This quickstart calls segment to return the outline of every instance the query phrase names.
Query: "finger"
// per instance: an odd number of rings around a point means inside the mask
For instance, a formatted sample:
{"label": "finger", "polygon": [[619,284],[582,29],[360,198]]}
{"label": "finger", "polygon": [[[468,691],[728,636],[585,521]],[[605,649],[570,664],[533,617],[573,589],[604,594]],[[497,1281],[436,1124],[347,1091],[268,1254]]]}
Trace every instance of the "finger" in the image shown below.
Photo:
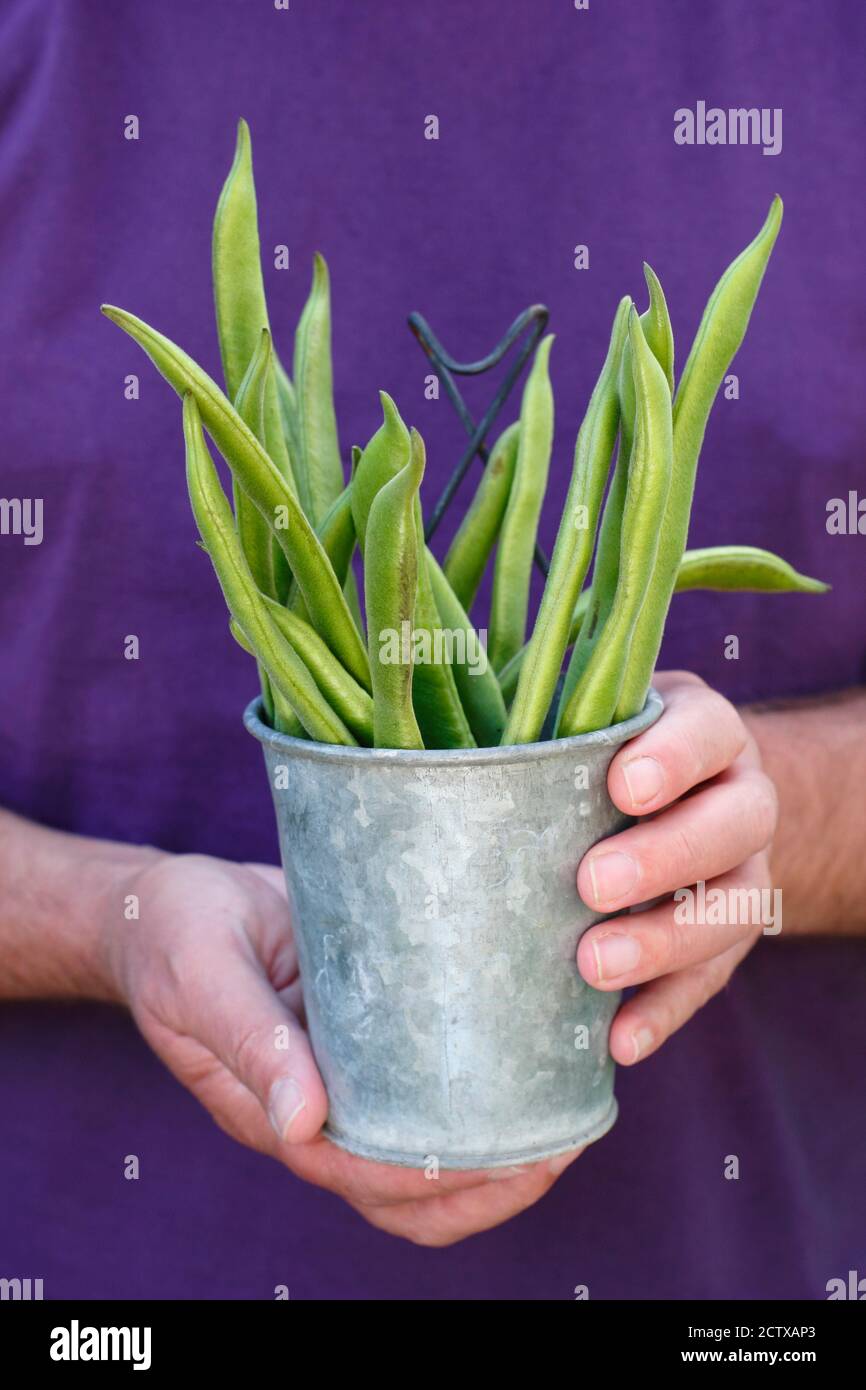
{"label": "finger", "polygon": [[244,921],[244,929],[239,938],[242,944],[244,932],[254,944],[255,954],[264,966],[269,980],[278,992],[298,979],[299,967],[297,949],[289,915],[286,910],[287,896],[282,872],[266,865],[248,864],[243,866],[250,875],[259,903],[260,910],[251,916],[247,914]]}
{"label": "finger", "polygon": [[758,939],[758,934],[753,932],[721,955],[711,960],[647,984],[621,1007],[612,1025],[609,1042],[611,1054],[617,1063],[628,1066],[643,1060],[654,1052],[711,998],[725,987],[733,972]]}
{"label": "finger", "polygon": [[770,779],[760,770],[748,768],[721,778],[655,818],[649,819],[593,847],[580,863],[577,880],[578,892],[588,906],[602,912],[612,912],[647,901],[699,880],[708,880],[730,870],[769,844],[776,826],[778,811],[776,791]]}
{"label": "finger", "polygon": [[429,1155],[424,1168],[413,1168],[373,1161],[350,1153],[322,1136],[310,1144],[293,1146],[289,1158],[291,1169],[303,1179],[336,1193],[356,1207],[391,1206],[415,1201],[425,1202],[443,1194],[449,1194],[472,1188],[485,1187],[498,1178],[502,1170],[475,1169],[467,1170],[448,1169],[439,1165],[434,1154]]}
{"label": "finger", "polygon": [[428,1201],[407,1202],[397,1205],[367,1207],[357,1203],[356,1209],[375,1227],[427,1247],[442,1247],[499,1225],[536,1203],[552,1186],[561,1172],[583,1150],[578,1150],[554,1160],[537,1163],[525,1172],[497,1182],[489,1183],[483,1188],[439,1195]]}
{"label": "finger", "polygon": [[439,1165],[433,1154],[429,1156],[424,1168],[412,1168],[377,1162],[354,1155],[320,1136],[314,1143],[292,1147],[290,1157],[292,1170],[305,1180],[335,1192],[356,1207],[394,1206],[412,1202],[426,1202],[440,1196],[500,1183],[529,1174],[537,1167],[546,1165],[555,1177],[583,1150],[577,1149],[538,1164],[488,1169],[451,1169]]}
{"label": "finger", "polygon": [[235,1140],[272,1157],[279,1158],[281,1145],[257,1099],[223,1064],[209,1049],[192,1037],[179,1035],[173,1028],[167,1027],[152,1016],[139,1014],[138,1021],[147,1040],[181,1084],[192,1091],[220,1128]]}
{"label": "finger", "polygon": [[611,919],[588,930],[580,940],[577,952],[578,969],[589,984],[600,990],[616,990],[651,980],[724,954],[744,937],[754,935],[770,905],[765,902],[761,889],[769,883],[763,856],[755,856],[735,872],[707,882],[703,899],[691,888],[682,891],[689,896],[679,901],[669,899],[641,913]]}
{"label": "finger", "polygon": [[694,787],[716,775],[730,765],[746,745],[748,734],[736,709],[717,692],[689,673],[669,673],[658,677],[656,684],[664,696],[665,710],[652,727],[628,743],[613,759],[608,774],[608,789],[615,804],[629,815],[646,815],[668,805]]}
{"label": "finger", "polygon": [[258,1100],[279,1139],[295,1144],[311,1139],[320,1130],[328,1111],[326,1094],[307,1039],[293,1011],[278,997],[258,960],[249,952],[224,941],[220,950],[216,947],[206,959],[198,959],[195,972],[187,975],[178,1009],[184,1031],[209,1049]]}

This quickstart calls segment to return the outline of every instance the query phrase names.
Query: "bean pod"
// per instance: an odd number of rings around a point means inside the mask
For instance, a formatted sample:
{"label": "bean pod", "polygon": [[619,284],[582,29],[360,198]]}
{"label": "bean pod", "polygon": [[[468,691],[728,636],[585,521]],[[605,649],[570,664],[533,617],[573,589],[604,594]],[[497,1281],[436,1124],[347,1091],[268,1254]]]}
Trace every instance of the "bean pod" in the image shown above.
{"label": "bean pod", "polygon": [[617,373],[628,329],[628,316],[633,306],[630,297],[622,298],[615,315],[608,351],[577,438],[572,477],[540,607],[520,676],[504,735],[504,743],[532,742],[538,739],[553,698],[567,646],[572,616],[592,555],[602,497],[618,426]]}
{"label": "bean pod", "polygon": [[184,399],[184,434],[186,446],[187,478],[191,504],[204,544],[213,564],[231,614],[248,639],[272,684],[281,694],[310,735],[319,741],[353,745],[358,742],[322,695],[307,667],[284,640],[269,614],[248,567],[236,533],[230,508],[221,487],[203,436],[201,419],[194,396],[188,393]]}
{"label": "bean pod", "polygon": [[404,635],[414,624],[419,562],[415,513],[417,496],[424,468],[423,454],[412,448],[407,462],[374,496],[366,519],[364,559],[365,590],[368,621],[368,647],[373,689],[374,745],[378,747],[420,749],[424,745],[413,708],[413,679],[412,644],[404,642]]}
{"label": "bean pod", "polygon": [[519,440],[519,422],[515,422],[500,435],[491,451],[472,501],[443,561],[442,569],[456,598],[467,612],[471,607],[489,558],[497,539],[508,502],[517,459]]}
{"label": "bean pod", "polygon": [[540,344],[523,393],[520,416],[518,453],[512,485],[498,543],[495,563],[488,649],[490,659],[496,672],[520,649],[525,639],[531,576],[538,522],[546,488],[552,446],[554,418],[553,396],[549,376],[549,359],[554,335],[548,335]]}
{"label": "bean pod", "polygon": [[629,659],[631,643],[639,616],[647,602],[671,480],[673,449],[671,399],[667,377],[647,344],[635,308],[631,309],[628,328],[635,401],[634,436],[622,524],[621,555],[616,591],[605,629],[604,642],[597,647],[558,719],[558,733],[565,737],[610,726]]}
{"label": "bean pod", "polygon": [[[586,668],[601,637],[614,600],[620,567],[622,517],[626,496],[634,426],[635,401],[630,347],[626,337],[618,370],[617,389],[619,404],[620,431],[616,465],[603,512],[586,618],[573,651],[561,697],[561,708],[568,701],[577,682]],[[639,319],[646,340],[663,370],[670,390],[673,384],[674,354],[673,335],[665,297],[659,280],[648,264],[644,263],[644,273],[650,298],[649,306]]]}
{"label": "bean pod", "polygon": [[312,287],[296,330],[293,379],[296,415],[296,427],[299,446],[298,483],[305,511],[314,525],[318,524],[344,487],[334,406],[332,376],[330,290],[328,269],[323,257],[315,254]]}
{"label": "bean pod", "polygon": [[673,406],[673,475],[649,597],[636,628],[630,660],[616,711],[617,721],[627,719],[642,709],[660,648],[667,613],[687,539],[697,463],[710,410],[732,360],[743,341],[749,320],[782,220],[782,202],[776,196],[761,231],[724,272],[708,302],[679,383]]}
{"label": "bean pod", "polygon": [[345,666],[365,688],[369,688],[370,672],[365,648],[342,592],[342,588],[320,542],[293,493],[265,451],[212,379],[178,346],[134,316],[114,306],[103,306],[103,313],[138,342],[179,395],[194,394],[203,423],[241,485],[271,525],[300,587],[312,624]]}

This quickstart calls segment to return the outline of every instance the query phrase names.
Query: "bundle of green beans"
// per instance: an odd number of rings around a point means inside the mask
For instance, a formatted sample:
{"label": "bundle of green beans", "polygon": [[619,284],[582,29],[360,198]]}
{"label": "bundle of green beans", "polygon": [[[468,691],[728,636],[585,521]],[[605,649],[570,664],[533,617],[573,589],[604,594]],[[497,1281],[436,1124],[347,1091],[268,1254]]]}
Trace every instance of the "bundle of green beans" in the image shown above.
{"label": "bundle of green beans", "polygon": [[[661,284],[645,265],[650,306],[640,316],[628,296],[618,305],[607,353],[577,438],[572,478],[538,614],[527,641],[533,556],[553,445],[554,406],[548,367],[553,337],[541,341],[523,391],[520,416],[497,440],[461,525],[441,565],[426,546],[419,491],[425,468],[425,445],[386,393],[380,393],[383,421],[364,449],[353,448],[351,475],[344,475],[333,399],[329,273],[322,257],[315,257],[312,287],[295,332],[291,376],[273,347],[262,275],[250,136],[241,120],[235,158],[219,198],[213,230],[213,282],[225,392],[176,344],[125,310],[103,305],[103,312],[138,342],[182,399],[188,487],[195,519],[228,604],[231,634],[257,660],[265,716],[279,732],[329,743],[410,749],[471,747],[536,742],[550,718],[557,738],[602,728],[638,713],[646,700],[673,592],[688,589],[819,592],[827,588],[767,551],[741,546],[686,550],[696,466],[711,405],[744,335],[783,214],[777,197],[759,234],[727,269],[710,297],[680,380],[675,387],[673,334]],[[487,650],[468,615],[492,555],[494,566]],[[205,440],[205,430],[230,469],[233,495],[229,503]],[[352,561],[357,548],[363,561],[363,614]]]}

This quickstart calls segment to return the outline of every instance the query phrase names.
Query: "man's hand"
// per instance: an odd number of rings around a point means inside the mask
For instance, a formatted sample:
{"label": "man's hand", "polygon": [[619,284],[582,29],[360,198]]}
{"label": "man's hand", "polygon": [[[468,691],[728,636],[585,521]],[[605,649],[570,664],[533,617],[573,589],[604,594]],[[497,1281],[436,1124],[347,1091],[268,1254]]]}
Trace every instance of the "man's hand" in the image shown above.
{"label": "man's hand", "polygon": [[760,920],[728,920],[725,925],[686,924],[678,920],[672,892],[704,880],[708,890],[768,889],[771,884],[768,852],[777,824],[777,798],[774,785],[762,769],[758,745],[734,707],[695,676],[685,673],[658,674],[654,682],[666,704],[658,723],[624,747],[613,760],[608,777],[609,794],[620,810],[643,819],[639,824],[594,846],[578,867],[578,890],[586,903],[600,912],[615,913],[663,897],[662,901],[637,914],[619,916],[591,928],[580,941],[576,960],[583,977],[600,991],[642,985],[619,1011],[611,1029],[610,1048],[616,1061],[628,1066],[653,1052],[723,986],[762,933]]}
{"label": "man's hand", "polygon": [[237,865],[201,856],[162,857],[133,876],[119,891],[139,898],[139,920],[125,923],[115,902],[103,951],[119,996],[127,1001],[146,1040],[179,1080],[192,1091],[231,1137],[280,1161],[300,1177],[339,1194],[374,1226],[426,1245],[445,1245],[503,1222],[540,1199],[577,1153],[518,1169],[465,1172],[443,1170],[432,1180],[422,1172],[368,1161],[345,1152],[319,1135],[328,1103],[305,1032],[298,970],[281,872],[268,866]]}

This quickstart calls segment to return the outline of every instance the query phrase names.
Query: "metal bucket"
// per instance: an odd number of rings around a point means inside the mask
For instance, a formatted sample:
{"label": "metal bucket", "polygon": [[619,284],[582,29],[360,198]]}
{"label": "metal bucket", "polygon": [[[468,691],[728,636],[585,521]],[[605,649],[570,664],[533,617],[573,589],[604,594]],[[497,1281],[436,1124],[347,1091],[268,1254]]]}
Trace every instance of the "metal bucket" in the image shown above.
{"label": "metal bucket", "polygon": [[246,709],[245,726],[262,744],[274,799],[311,1041],[330,1098],[326,1133],[336,1144],[365,1157],[411,1167],[483,1168],[535,1161],[596,1140],[614,1124],[617,1111],[607,1036],[620,996],[593,990],[578,973],[574,955],[580,935],[598,918],[577,896],[574,873],[587,848],[629,823],[607,796],[606,773],[615,751],[660,716],[662,700],[652,691],[640,716],[597,733],[530,745],[463,750],[399,751],[330,746],[277,734],[260,721],[260,700]]}

